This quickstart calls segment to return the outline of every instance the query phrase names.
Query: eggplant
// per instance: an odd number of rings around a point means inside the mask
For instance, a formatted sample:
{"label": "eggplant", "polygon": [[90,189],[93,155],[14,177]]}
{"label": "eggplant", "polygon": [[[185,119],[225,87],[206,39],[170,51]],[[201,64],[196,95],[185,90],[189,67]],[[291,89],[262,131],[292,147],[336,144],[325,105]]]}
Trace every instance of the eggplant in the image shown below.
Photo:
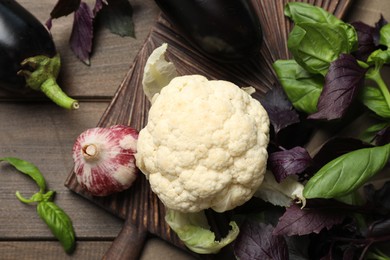
{"label": "eggplant", "polygon": [[60,56],[56,50],[56,46],[48,29],[34,16],[22,6],[14,0],[0,0],[0,87],[7,90],[20,93],[25,95],[27,89],[31,89],[42,92],[55,103],[60,106],[69,109],[78,109],[78,102],[65,94],[61,89],[56,81],[58,75],[61,67]]}
{"label": "eggplant", "polygon": [[241,62],[257,56],[260,50],[263,35],[261,25],[253,6],[251,0],[154,0],[165,15],[168,21],[177,28],[180,34],[203,54],[212,59],[221,62]]}

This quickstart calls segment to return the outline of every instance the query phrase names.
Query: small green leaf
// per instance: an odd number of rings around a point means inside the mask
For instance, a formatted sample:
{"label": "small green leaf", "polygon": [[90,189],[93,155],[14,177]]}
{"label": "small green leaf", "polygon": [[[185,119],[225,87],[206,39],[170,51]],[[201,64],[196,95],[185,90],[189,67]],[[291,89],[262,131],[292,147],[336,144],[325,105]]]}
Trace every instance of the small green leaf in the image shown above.
{"label": "small green leaf", "polygon": [[73,226],[71,220],[67,214],[59,207],[53,202],[45,201],[41,201],[37,206],[37,211],[42,220],[46,223],[53,234],[60,242],[67,253],[71,253],[74,249],[75,243],[75,236]]}
{"label": "small green leaf", "polygon": [[367,63],[373,65],[375,65],[379,70],[383,64],[388,63],[390,62],[390,52],[387,48],[387,50],[383,50],[379,49],[370,54],[370,55],[367,59]]}
{"label": "small green leaf", "polygon": [[359,149],[345,154],[333,160],[321,168],[306,184],[303,193],[305,198],[334,198],[344,196],[354,191],[360,187],[370,178],[380,171],[387,163],[390,157],[390,144],[387,145],[370,148]]}
{"label": "small green leaf", "polygon": [[340,23],[340,20],[322,8],[310,4],[299,2],[290,2],[286,4],[284,12],[285,16],[286,16],[293,20],[296,25],[302,22],[320,23],[324,23],[335,24]]}
{"label": "small green leaf", "polygon": [[38,168],[33,164],[29,162],[17,158],[11,157],[3,157],[5,158],[0,158],[0,161],[5,161],[12,165],[13,166],[19,171],[29,176],[36,182],[40,189],[40,192],[45,192],[46,188],[46,182],[42,174]]}
{"label": "small green leaf", "polygon": [[360,94],[359,92],[359,97],[363,104],[371,110],[381,117],[386,118],[390,118],[390,109],[387,103],[385,98],[382,93],[380,89],[374,87],[366,86],[361,90]]}
{"label": "small green leaf", "polygon": [[380,33],[379,44],[382,45],[383,45],[389,48],[390,46],[390,24],[387,24],[382,27],[381,26]]}
{"label": "small green leaf", "polygon": [[315,6],[311,4],[300,2],[290,2],[286,4],[284,14],[292,20],[293,20],[296,25],[298,25],[301,23],[326,24],[333,25],[338,25],[342,27],[345,31],[347,36],[350,49],[353,50],[357,48],[357,44],[358,40],[356,31],[353,26],[339,19],[335,16],[322,8]]}
{"label": "small green leaf", "polygon": [[321,23],[299,23],[301,24],[295,25],[289,36],[288,43],[288,47],[298,64],[311,73],[320,74],[325,76],[328,70],[330,63],[338,59],[339,55],[343,53],[349,53],[351,50],[349,43],[348,36],[343,26]]}
{"label": "small green leaf", "polygon": [[278,60],[272,65],[284,90],[288,98],[295,108],[300,111],[306,112],[307,114],[311,114],[317,111],[317,105],[319,97],[321,93],[324,82],[324,78],[320,75],[316,74],[311,74],[305,70],[293,60]]}
{"label": "small green leaf", "polygon": [[369,127],[361,134],[360,139],[368,143],[372,143],[378,133],[379,132],[384,129],[390,126],[390,122],[379,122],[374,124]]}
{"label": "small green leaf", "polygon": [[101,22],[113,33],[118,35],[123,36],[135,37],[134,24],[132,18],[133,11],[130,2],[126,0],[118,0],[114,1],[108,1],[108,4],[103,7],[99,13],[98,16]]}

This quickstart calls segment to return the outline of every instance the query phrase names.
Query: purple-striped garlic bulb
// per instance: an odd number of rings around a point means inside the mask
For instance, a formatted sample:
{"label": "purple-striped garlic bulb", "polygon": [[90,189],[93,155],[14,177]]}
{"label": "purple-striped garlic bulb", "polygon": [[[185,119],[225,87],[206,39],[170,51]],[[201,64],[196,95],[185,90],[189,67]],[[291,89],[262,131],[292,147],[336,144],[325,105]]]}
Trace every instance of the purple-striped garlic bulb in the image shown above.
{"label": "purple-striped garlic bulb", "polygon": [[77,181],[81,186],[84,189],[94,196],[105,196],[122,191],[129,188],[135,180],[138,174],[135,164],[135,159],[134,155],[136,151],[138,135],[138,131],[128,126],[120,125],[116,125],[106,128],[100,127],[92,128],[85,131],[79,135],[74,144],[73,149],[74,171],[76,175]]}

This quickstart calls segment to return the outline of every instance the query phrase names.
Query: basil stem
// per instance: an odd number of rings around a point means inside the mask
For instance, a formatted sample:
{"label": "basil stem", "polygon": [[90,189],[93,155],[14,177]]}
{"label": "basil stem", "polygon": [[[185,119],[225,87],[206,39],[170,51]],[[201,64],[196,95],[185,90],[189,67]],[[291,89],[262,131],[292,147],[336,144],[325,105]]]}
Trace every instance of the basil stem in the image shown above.
{"label": "basil stem", "polygon": [[27,199],[22,196],[18,190],[16,193],[16,197],[22,202],[27,204],[35,202],[48,201],[52,198],[55,192],[53,191],[48,191],[47,193],[43,193],[39,192],[35,193],[30,199]]}
{"label": "basil stem", "polygon": [[55,203],[48,201],[43,201],[37,204],[37,211],[42,220],[46,223],[53,234],[60,242],[67,253],[73,252],[75,241],[75,236],[73,228],[72,223],[68,215],[59,207]]}

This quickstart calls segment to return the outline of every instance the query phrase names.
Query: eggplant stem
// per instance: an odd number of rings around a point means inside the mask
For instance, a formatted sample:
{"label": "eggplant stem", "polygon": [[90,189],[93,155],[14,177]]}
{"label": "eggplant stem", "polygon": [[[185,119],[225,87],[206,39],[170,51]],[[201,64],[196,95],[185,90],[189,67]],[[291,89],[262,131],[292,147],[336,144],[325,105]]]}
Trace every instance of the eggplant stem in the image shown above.
{"label": "eggplant stem", "polygon": [[[68,109],[79,109],[79,103],[75,100],[66,95],[59,86],[56,81],[56,79],[60,71],[61,63],[60,55],[57,53],[55,56],[51,57],[40,55],[28,58],[22,61],[21,64],[23,66],[29,66],[29,69],[23,69],[18,72],[18,74],[24,76],[26,81],[26,85],[32,89],[42,92],[55,103],[61,107]],[[33,71],[29,71],[30,68]]]}
{"label": "eggplant stem", "polygon": [[75,99],[71,98],[65,94],[59,86],[54,78],[49,78],[44,82],[42,84],[40,90],[50,99],[55,103],[61,107],[68,109],[77,109],[79,108],[79,104]]}

